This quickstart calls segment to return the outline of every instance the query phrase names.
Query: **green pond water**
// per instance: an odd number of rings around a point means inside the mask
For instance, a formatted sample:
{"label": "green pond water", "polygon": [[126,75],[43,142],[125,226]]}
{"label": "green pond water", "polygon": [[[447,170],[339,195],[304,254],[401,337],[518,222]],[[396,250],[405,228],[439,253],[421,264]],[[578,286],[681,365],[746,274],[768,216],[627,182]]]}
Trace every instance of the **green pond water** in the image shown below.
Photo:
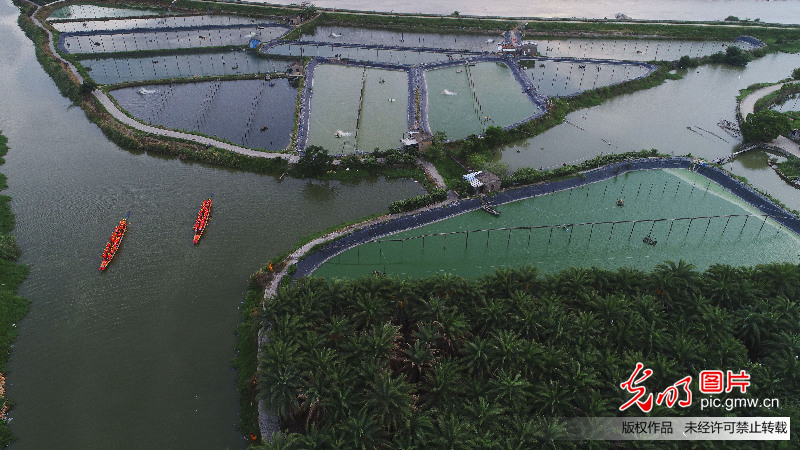
{"label": "green pond water", "polygon": [[[311,102],[308,145],[318,145],[329,150],[330,154],[351,154],[357,151],[364,152],[372,152],[376,147],[384,150],[399,147],[403,133],[407,131],[408,77],[406,72],[358,67],[321,64],[315,69]],[[363,83],[363,102],[360,101]],[[359,106],[361,111],[359,120]]]}
{"label": "green pond water", "polygon": [[464,66],[448,67],[426,71],[425,76],[428,92],[428,113],[429,123],[432,131],[444,131],[449,139],[462,139],[472,134],[480,134],[489,126],[506,127],[523,120],[540,112],[539,108],[531,102],[507,66],[501,63],[483,62],[470,67]]}
{"label": "green pond water", "polygon": [[[532,264],[549,273],[573,266],[606,268],[631,267],[646,270],[666,261],[683,259],[703,269],[713,264],[750,265],[779,261],[796,262],[800,256],[800,238],[769,220],[746,214],[759,214],[756,210],[708,179],[687,170],[653,170],[628,173],[609,180],[570,190],[499,206],[500,216],[496,217],[480,210],[404,232],[350,249],[326,262],[313,275],[323,277],[353,278],[376,271],[403,277],[422,277],[443,272],[469,277],[485,274],[499,267]],[[648,235],[657,242],[654,246],[643,242]],[[727,215],[743,215],[734,217],[694,218]],[[619,198],[624,199],[624,207],[616,206]]]}

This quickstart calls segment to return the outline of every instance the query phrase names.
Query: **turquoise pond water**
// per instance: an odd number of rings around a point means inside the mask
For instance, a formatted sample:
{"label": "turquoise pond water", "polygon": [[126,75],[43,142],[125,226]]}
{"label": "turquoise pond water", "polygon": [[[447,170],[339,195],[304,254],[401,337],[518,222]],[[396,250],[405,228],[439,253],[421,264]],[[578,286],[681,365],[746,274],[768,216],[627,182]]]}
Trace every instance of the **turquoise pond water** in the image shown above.
{"label": "turquoise pond water", "polygon": [[[443,272],[469,277],[485,274],[499,267],[533,264],[547,274],[572,266],[608,268],[631,267],[647,270],[665,261],[683,259],[703,269],[713,264],[750,265],[781,261],[797,262],[800,251],[800,237],[769,220],[747,214],[759,214],[756,210],[718,185],[690,171],[677,169],[632,172],[613,179],[566,191],[498,206],[501,215],[496,217],[479,210],[388,237],[350,249],[324,263],[313,275],[321,277],[353,278],[376,271],[399,277],[422,277]],[[657,242],[650,246],[643,241],[648,236]],[[619,198],[624,199],[624,207],[616,206]],[[693,218],[736,215],[732,217]],[[527,227],[511,230],[502,228]]]}

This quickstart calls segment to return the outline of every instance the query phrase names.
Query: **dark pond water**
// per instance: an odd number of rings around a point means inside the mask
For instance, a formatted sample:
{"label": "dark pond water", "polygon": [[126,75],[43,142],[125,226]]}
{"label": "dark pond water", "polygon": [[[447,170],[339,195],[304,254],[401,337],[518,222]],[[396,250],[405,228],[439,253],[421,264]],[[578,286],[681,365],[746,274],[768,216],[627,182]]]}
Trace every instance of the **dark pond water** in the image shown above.
{"label": "dark pond water", "polygon": [[288,29],[281,27],[267,27],[260,29],[253,25],[219,28],[197,29],[188,30],[178,29],[166,31],[153,31],[106,33],[101,33],[90,35],[67,35],[64,39],[64,46],[69,53],[100,53],[166,49],[191,48],[213,47],[231,45],[247,45],[253,38],[265,41],[275,39],[285,33]]}
{"label": "dark pond water", "polygon": [[[197,27],[207,25],[221,25],[252,24],[256,23],[256,19],[241,16],[219,15],[205,15],[201,16],[170,16],[151,18],[115,19],[99,20],[90,20],[79,22],[58,22],[52,24],[55,29],[61,32],[92,31],[149,28],[168,28]],[[270,20],[265,20],[258,18],[258,23],[274,23]]]}
{"label": "dark pond water", "polygon": [[470,57],[475,55],[455,52],[442,52],[407,50],[392,50],[357,47],[342,47],[330,45],[284,43],[261,50],[269,55],[281,55],[297,57],[323,57],[332,58],[337,56],[345,59],[357,61],[369,61],[393,64],[412,65],[462,59]]}
{"label": "dark pond water", "polygon": [[81,64],[90,71],[90,75],[98,84],[111,84],[136,81],[159,80],[173,78],[187,78],[219,75],[248,74],[278,72],[285,72],[293,60],[269,58],[262,54],[236,48],[225,51],[201,52],[189,54],[146,56],[126,58],[94,58],[80,60]]}
{"label": "dark pond water", "polygon": [[196,132],[226,140],[239,145],[270,150],[282,150],[289,145],[293,128],[297,98],[297,89],[289,84],[286,78],[270,80],[247,80],[149,85],[119,89],[111,92],[122,108],[130,112],[132,116],[148,123],[172,129]]}
{"label": "dark pond water", "polygon": [[48,19],[86,19],[124,17],[131,17],[169,14],[169,12],[161,10],[139,9],[118,8],[87,4],[79,4],[65,6],[54,10]]}
{"label": "dark pond water", "polygon": [[404,47],[430,47],[457,50],[463,50],[483,52],[496,51],[498,43],[503,41],[502,35],[498,34],[485,35],[421,33],[413,32],[400,32],[336,26],[319,26],[310,32],[301,36],[300,40],[321,42],[342,43],[352,43],[368,45],[382,45]]}

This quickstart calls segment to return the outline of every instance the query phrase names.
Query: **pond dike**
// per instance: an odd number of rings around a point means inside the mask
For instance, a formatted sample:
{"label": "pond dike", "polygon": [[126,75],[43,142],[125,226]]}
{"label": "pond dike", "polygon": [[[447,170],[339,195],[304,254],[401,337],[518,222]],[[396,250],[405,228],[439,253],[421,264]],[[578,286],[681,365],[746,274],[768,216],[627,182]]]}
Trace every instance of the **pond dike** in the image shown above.
{"label": "pond dike", "polygon": [[[234,24],[222,25],[196,25],[184,27],[148,27],[125,29],[66,32],[60,32],[57,47],[62,53],[72,53],[65,45],[65,41],[66,37],[77,36],[99,36],[110,35],[133,34],[151,32],[190,31],[201,31],[217,29],[226,29],[250,27],[259,27],[282,28],[290,31],[292,27],[282,24],[271,23]],[[137,50],[144,54],[150,50]]]}
{"label": "pond dike", "polygon": [[[492,207],[516,201],[567,190],[610,179],[632,171],[666,169],[690,169],[717,183],[766,215],[770,216],[781,225],[800,236],[800,219],[751,187],[734,178],[726,172],[716,167],[695,165],[690,158],[680,157],[669,158],[647,158],[620,162],[587,171],[567,179],[543,183],[502,191],[492,197],[487,197],[487,204]],[[367,226],[329,243],[315,252],[308,255],[296,263],[297,271],[292,275],[292,279],[311,275],[321,265],[330,259],[355,246],[396,233],[413,229],[482,208],[481,198],[470,198],[410,214]]]}

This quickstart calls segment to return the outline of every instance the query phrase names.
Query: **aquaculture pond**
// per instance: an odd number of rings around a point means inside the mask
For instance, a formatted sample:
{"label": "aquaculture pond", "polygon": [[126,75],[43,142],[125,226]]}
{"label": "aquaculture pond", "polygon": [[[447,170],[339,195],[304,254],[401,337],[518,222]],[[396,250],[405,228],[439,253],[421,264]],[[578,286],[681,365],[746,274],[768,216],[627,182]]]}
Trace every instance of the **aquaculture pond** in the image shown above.
{"label": "aquaculture pond", "polygon": [[476,56],[475,54],[465,53],[415,50],[389,49],[372,48],[359,46],[341,46],[336,44],[286,43],[282,43],[263,48],[262,52],[271,55],[283,55],[297,57],[311,57],[340,58],[355,61],[367,61],[399,65],[414,65],[462,59]]}
{"label": "aquaculture pond", "polygon": [[123,58],[99,58],[83,59],[79,62],[89,71],[89,75],[99,84],[112,84],[135,81],[140,81],[224,75],[265,73],[274,72],[286,72],[292,60],[280,58],[270,58],[252,51],[235,48],[228,50],[217,50],[205,52]]}
{"label": "aquaculture pond", "polygon": [[[698,57],[710,55],[719,52],[725,52],[727,47],[735,44],[732,42],[705,41],[662,40],[654,39],[621,39],[617,40],[601,39],[576,39],[538,40],[533,37],[529,37],[538,43],[538,51],[542,56],[551,57],[586,58],[609,59],[631,61],[651,61],[656,60],[669,61],[678,60],[683,56]],[[735,43],[743,48],[752,48],[746,43]]]}
{"label": "aquaculture pond", "polygon": [[168,49],[214,47],[230,45],[247,45],[253,38],[263,41],[275,39],[287,31],[288,27],[268,25],[260,29],[255,25],[212,28],[184,29],[124,32],[101,32],[90,34],[63,34],[63,49],[70,53],[100,53]]}
{"label": "aquaculture pond", "polygon": [[770,109],[781,112],[800,111],[800,94],[794,94],[786,99],[784,102],[771,106]]}
{"label": "aquaculture pond", "polygon": [[221,15],[203,15],[199,16],[171,16],[148,18],[115,19],[82,21],[60,22],[52,23],[53,27],[60,32],[98,31],[107,30],[132,30],[144,28],[174,28],[197,27],[213,25],[219,26],[228,25],[237,25],[261,23],[275,23],[273,21],[260,18],[256,19],[243,16]]}
{"label": "aquaculture pond", "polygon": [[469,34],[446,34],[390,31],[356,27],[328,26],[319,26],[300,37],[300,41],[309,41],[339,43],[347,43],[369,45],[381,45],[403,47],[422,47],[439,48],[455,50],[465,50],[477,52],[493,52],[497,50],[497,45],[503,41],[502,34],[481,35]]}
{"label": "aquaculture pond", "polygon": [[568,115],[565,122],[537,136],[503,149],[500,159],[513,170],[522,167],[551,168],[566,163],[585,160],[604,153],[620,153],[655,148],[662,153],[680,155],[690,154],[711,160],[729,154],[742,139],[724,130],[724,120],[736,124],[736,97],[741,89],[758,82],[776,82],[789,76],[794,68],[800,66],[800,54],[770,54],[751,62],[744,68],[721,65],[707,65],[685,72],[682,80],[668,80],[659,86],[614,98],[598,106],[573,112]]}
{"label": "aquaculture pond", "polygon": [[139,120],[166,128],[199,133],[229,141],[238,145],[269,150],[282,150],[290,144],[294,121],[297,98],[297,89],[289,84],[287,79],[281,78],[268,81],[264,79],[147,85],[113,90],[111,94],[121,107]]}
{"label": "aquaculture pond", "polygon": [[517,81],[507,65],[497,62],[480,62],[472,66],[462,65],[451,66],[425,71],[424,75],[427,87],[427,112],[429,124],[432,131],[444,131],[449,139],[462,139],[472,134],[480,134],[489,126],[507,127],[543,112],[533,103]]}
{"label": "aquaculture pond", "polygon": [[[752,265],[773,262],[795,262],[800,251],[800,238],[771,220],[765,220],[757,210],[707,178],[686,169],[633,172],[582,187],[498,206],[499,216],[493,216],[480,209],[352,248],[324,263],[313,275],[321,277],[354,278],[377,271],[399,277],[423,277],[438,273],[451,273],[466,277],[482,275],[501,267],[531,264],[548,273],[571,267],[597,267],[610,269],[625,267],[647,270],[665,261],[683,259],[703,269],[713,264]],[[617,206],[620,198],[625,206]]]}
{"label": "aquaculture pond", "polygon": [[158,15],[168,15],[173,13],[163,10],[141,9],[123,8],[109,7],[87,4],[77,4],[62,7],[54,10],[48,18],[48,20],[58,20],[89,19],[108,18],[131,17]]}
{"label": "aquaculture pond", "polygon": [[564,97],[574,95],[584,91],[603,87],[628,81],[648,75],[653,69],[646,65],[633,63],[603,63],[582,61],[576,62],[541,59],[520,61],[524,71],[531,80],[538,93],[550,97]]}
{"label": "aquaculture pond", "polygon": [[330,154],[351,154],[355,152],[372,152],[376,148],[383,150],[400,147],[403,135],[408,129],[408,75],[406,71],[369,68],[354,66],[319,64],[314,71],[307,145],[318,145],[329,150]]}

